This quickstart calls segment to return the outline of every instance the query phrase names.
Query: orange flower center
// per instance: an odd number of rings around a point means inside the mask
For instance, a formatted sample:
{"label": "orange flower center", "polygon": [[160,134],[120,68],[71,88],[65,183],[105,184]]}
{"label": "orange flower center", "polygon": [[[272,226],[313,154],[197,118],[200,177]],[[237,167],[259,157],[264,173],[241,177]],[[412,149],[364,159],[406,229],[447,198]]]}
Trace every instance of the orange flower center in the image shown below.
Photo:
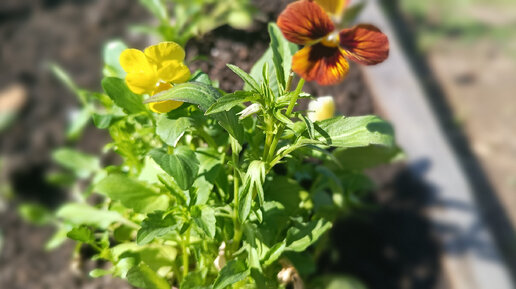
{"label": "orange flower center", "polygon": [[335,47],[339,46],[339,33],[336,31],[334,31],[326,36],[326,37],[322,39],[321,44],[322,44],[327,47]]}

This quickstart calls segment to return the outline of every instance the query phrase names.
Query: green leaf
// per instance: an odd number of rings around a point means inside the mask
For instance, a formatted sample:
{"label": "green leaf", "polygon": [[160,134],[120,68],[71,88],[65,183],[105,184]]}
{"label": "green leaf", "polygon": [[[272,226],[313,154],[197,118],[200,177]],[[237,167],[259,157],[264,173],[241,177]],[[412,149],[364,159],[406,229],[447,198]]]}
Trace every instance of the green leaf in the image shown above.
{"label": "green leaf", "polygon": [[[279,95],[279,89],[277,80],[275,67],[273,61],[273,52],[271,47],[269,47],[259,60],[255,63],[251,70],[250,75],[259,83],[265,82],[264,73],[263,73],[266,68],[266,74],[269,75],[269,81],[265,84],[274,92]],[[245,86],[244,89],[249,90],[249,88]]]}
{"label": "green leaf", "polygon": [[120,214],[114,211],[101,210],[86,204],[74,203],[64,204],[57,212],[56,215],[60,218],[75,225],[88,225],[95,226],[100,228],[105,229],[113,223],[118,222],[124,222],[125,220]]}
{"label": "green leaf", "polygon": [[205,114],[208,115],[224,111],[228,111],[232,108],[240,104],[257,99],[256,93],[245,91],[237,91],[231,94],[227,94],[218,99],[216,103],[215,103],[207,110]]}
{"label": "green leaf", "polygon": [[238,198],[238,214],[241,222],[245,221],[248,217],[250,213],[253,199],[255,194],[257,195],[261,206],[264,201],[264,197],[263,184],[265,180],[265,163],[261,161],[255,160],[249,166],[246,174],[244,178],[244,184]]}
{"label": "green leaf", "polygon": [[116,105],[120,107],[128,114],[135,114],[146,110],[141,95],[136,94],[129,90],[124,81],[125,80],[115,77],[105,77],[102,81],[102,86],[107,95],[113,100]]}
{"label": "green leaf", "polygon": [[232,260],[226,264],[219,273],[219,274],[213,285],[213,289],[223,289],[246,278],[249,274],[249,270],[246,267],[245,263],[239,260]]}
{"label": "green leaf", "polygon": [[156,238],[163,236],[177,228],[178,224],[173,215],[167,215],[163,216],[165,212],[153,212],[155,213],[148,214],[146,219],[141,223],[141,229],[138,231],[136,240],[138,245],[144,245],[150,242]]}
{"label": "green leaf", "polygon": [[84,226],[79,226],[81,227],[74,228],[69,232],[67,233],[67,237],[68,237],[73,240],[89,244],[95,244],[95,238],[93,232],[88,227]]}
{"label": "green leaf", "polygon": [[198,82],[203,83],[207,85],[212,86],[212,82],[208,75],[200,70],[198,70],[194,72],[194,73],[191,77],[191,82]]}
{"label": "green leaf", "polygon": [[143,184],[124,175],[117,174],[113,174],[106,177],[95,186],[96,191],[107,196],[116,201],[120,201],[123,205],[140,213],[148,213],[157,210],[164,210],[168,208],[169,197],[166,195],[157,193]]}
{"label": "green leaf", "polygon": [[[335,156],[342,168],[352,170],[361,170],[377,166],[377,165],[389,163],[403,156],[403,155],[400,149],[396,147],[389,147],[378,145],[372,145],[363,147],[345,148],[336,149],[332,154]],[[328,166],[332,166],[331,162]]]}
{"label": "green leaf", "polygon": [[314,123],[307,117],[304,115],[302,114],[300,115],[302,119],[306,126],[306,130],[310,139],[314,139],[315,137],[314,127]]}
{"label": "green leaf", "polygon": [[197,176],[199,169],[199,162],[194,152],[185,146],[180,146],[175,148],[173,154],[169,154],[165,151],[161,149],[153,149],[149,154],[157,164],[159,164],[161,168],[171,176],[172,176],[181,189],[188,190],[194,182]]}
{"label": "green leaf", "polygon": [[299,223],[292,227],[287,231],[287,249],[298,252],[302,252],[303,251],[318,240],[320,236],[330,229],[332,226],[332,224],[324,219],[320,219],[316,220],[313,220],[307,223]]}
{"label": "green leaf", "polygon": [[179,288],[184,289],[207,289],[212,288],[207,286],[203,286],[205,282],[206,277],[204,272],[196,271],[192,272],[189,272],[187,276],[184,278],[179,287]]}
{"label": "green leaf", "polygon": [[215,213],[214,209],[206,205],[197,205],[192,207],[191,214],[195,223],[205,234],[211,238],[214,238],[216,230],[216,222]]}
{"label": "green leaf", "polygon": [[266,254],[262,261],[264,267],[268,266],[272,264],[277,260],[280,258],[286,247],[286,242],[284,241],[279,243],[278,243],[271,247]]}
{"label": "green leaf", "polygon": [[171,287],[165,279],[161,277],[147,265],[143,262],[136,266],[131,268],[127,274],[127,279],[130,284],[136,287],[147,289],[170,289]]}
{"label": "green leaf", "polygon": [[124,79],[127,74],[121,66],[119,60],[121,52],[128,48],[122,41],[118,40],[113,40],[105,44],[103,49],[103,53],[104,67],[103,72],[104,76],[109,77],[115,77],[119,78]]}
{"label": "green leaf", "polygon": [[92,116],[95,126],[100,129],[105,129],[109,128],[112,124],[122,119],[124,117],[111,114],[98,114],[94,113]]}
{"label": "green leaf", "polygon": [[157,123],[156,132],[163,142],[164,142],[170,146],[175,147],[186,131],[193,127],[193,119],[186,117],[182,117],[175,119],[171,119],[166,116],[168,115],[161,115]]}
{"label": "green leaf", "polygon": [[[212,105],[216,103],[217,99],[221,98],[221,95],[217,89],[204,83],[196,82],[185,83],[179,84],[170,89],[157,94],[145,101],[147,103],[168,100],[172,100],[181,101],[198,105],[199,108],[203,111],[207,111]],[[214,119],[216,119],[223,128],[241,143],[243,143],[244,135],[244,131],[242,125],[239,124],[236,114],[238,111],[232,110],[228,112],[222,112],[211,115]]]}
{"label": "green leaf", "polygon": [[319,122],[314,122],[314,138],[323,144],[338,147],[348,148],[355,147],[364,147],[373,144],[388,147],[394,147],[394,131],[392,127],[389,123],[374,115],[367,116],[347,117],[336,117]]}
{"label": "green leaf", "polygon": [[211,86],[204,83],[198,82],[191,82],[174,85],[174,87],[168,90],[161,92],[146,100],[145,103],[157,102],[167,100],[172,100],[181,101],[198,105],[201,110],[206,111],[209,107],[215,103],[217,99],[221,97],[221,95],[218,90]]}
{"label": "green leaf", "polygon": [[[273,180],[267,182],[265,186],[266,198],[267,201],[276,201],[282,204],[287,212],[291,215],[297,215],[299,211],[301,200],[300,194],[303,189],[299,184],[299,183],[292,179],[285,176],[274,176]],[[283,193],[276,193],[281,192]]]}
{"label": "green leaf", "polygon": [[277,80],[281,86],[282,90],[286,89],[286,83],[290,73],[292,62],[292,56],[297,50],[297,46],[285,39],[281,31],[278,26],[274,23],[269,23],[268,28],[269,35],[271,39],[270,46],[272,50],[272,59],[275,69]]}
{"label": "green leaf", "polygon": [[76,140],[81,134],[90,121],[91,111],[89,107],[83,107],[77,114],[73,114],[72,120],[70,122],[66,132],[67,138],[71,140]]}
{"label": "green leaf", "polygon": [[53,63],[50,67],[50,68],[55,76],[70,90],[75,94],[79,96],[83,94],[83,92],[74,82],[68,73],[64,70],[58,65]]}
{"label": "green leaf", "polygon": [[260,91],[260,87],[259,85],[253,77],[240,68],[236,66],[231,64],[227,64],[228,69],[229,68],[243,80],[253,91],[258,92]]}
{"label": "green leaf", "polygon": [[80,178],[87,178],[93,173],[100,169],[100,162],[98,158],[94,156],[85,154],[76,150],[68,148],[63,148],[55,150],[52,154],[52,157],[57,163],[66,168],[71,170]]}
{"label": "green leaf", "polygon": [[39,204],[30,204],[21,204],[18,208],[18,212],[22,219],[30,223],[38,225],[44,225],[49,223],[52,219],[52,213],[45,207]]}

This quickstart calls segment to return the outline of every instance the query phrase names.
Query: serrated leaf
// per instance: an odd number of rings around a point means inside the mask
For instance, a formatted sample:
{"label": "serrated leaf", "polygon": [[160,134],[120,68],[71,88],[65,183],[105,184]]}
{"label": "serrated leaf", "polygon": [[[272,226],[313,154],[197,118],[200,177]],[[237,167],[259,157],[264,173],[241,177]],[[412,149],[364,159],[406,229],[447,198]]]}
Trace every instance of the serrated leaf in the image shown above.
{"label": "serrated leaf", "polygon": [[[271,39],[270,46],[272,50],[272,59],[276,73],[277,80],[282,88],[281,90],[286,89],[286,83],[290,73],[292,61],[292,56],[297,50],[297,46],[294,44],[286,40],[278,26],[274,23],[269,23],[268,28],[269,35]],[[282,91],[279,91],[280,96]]]}
{"label": "serrated leaf", "polygon": [[324,219],[320,219],[316,220],[313,220],[307,223],[300,223],[290,228],[287,232],[287,240],[286,238],[287,249],[298,252],[302,252],[303,251],[318,240],[320,236],[330,229],[332,226],[331,222]]}
{"label": "serrated leaf", "polygon": [[227,64],[228,69],[229,68],[243,80],[253,91],[258,92],[260,91],[260,87],[256,80],[250,75],[237,66],[231,64]]}
{"label": "serrated leaf", "polygon": [[175,85],[174,87],[168,90],[161,92],[146,100],[145,103],[157,102],[167,100],[172,100],[181,101],[194,104],[198,106],[201,110],[206,111],[217,99],[221,97],[221,95],[218,90],[211,86],[204,83],[198,82],[190,82]]}
{"label": "serrated leaf", "polygon": [[240,221],[243,222],[248,218],[251,210],[253,198],[255,194],[258,196],[259,202],[261,206],[264,201],[264,197],[263,184],[265,180],[265,163],[261,161],[255,160],[249,165],[248,169],[244,178],[244,184],[238,198],[238,213]]}
{"label": "serrated leaf", "polygon": [[124,110],[128,114],[135,114],[141,112],[146,111],[141,95],[136,94],[129,90],[124,81],[125,80],[115,77],[105,77],[102,81],[102,86],[107,95],[113,100],[115,104]]}
{"label": "serrated leaf", "polygon": [[147,289],[170,289],[171,287],[165,279],[161,277],[146,264],[142,262],[137,266],[130,269],[127,274],[127,279],[130,284],[136,287]]}
{"label": "serrated leaf", "polygon": [[218,99],[216,103],[215,103],[206,111],[205,115],[209,115],[225,111],[229,111],[229,110],[237,105],[250,101],[257,99],[255,93],[246,91],[237,91],[230,94],[225,95]]}
{"label": "serrated leaf", "polygon": [[271,247],[267,252],[265,256],[262,261],[264,267],[268,266],[272,264],[280,258],[286,247],[286,242],[284,241],[279,243],[278,243]]}
{"label": "serrated leaf", "polygon": [[211,238],[214,238],[216,230],[216,222],[215,213],[214,209],[208,206],[204,205],[198,205],[192,207],[191,212],[192,217],[195,223],[205,234]]}
{"label": "serrated leaf", "polygon": [[186,131],[190,129],[193,125],[193,119],[186,117],[182,117],[175,119],[169,119],[166,115],[162,115],[157,122],[156,131],[161,140],[170,146],[175,147]]}
{"label": "serrated leaf", "polygon": [[239,260],[232,260],[226,264],[219,273],[219,274],[213,285],[213,289],[223,289],[246,278],[249,274],[249,270],[246,267],[245,263]]}
{"label": "serrated leaf", "polygon": [[[172,100],[181,101],[198,105],[201,110],[206,111],[221,97],[221,95],[218,90],[213,87],[203,83],[197,82],[191,82],[187,83],[179,84],[170,89],[157,94],[145,101],[147,103],[168,100]],[[230,134],[242,144],[244,137],[244,131],[242,126],[238,121],[236,114],[238,111],[233,110],[226,112],[221,112],[210,115],[212,117],[217,120],[222,127]]]}
{"label": "serrated leaf", "polygon": [[116,201],[120,201],[123,205],[140,213],[148,213],[157,210],[164,210],[168,208],[169,197],[166,195],[158,193],[141,183],[124,175],[116,174],[112,174],[101,180],[95,187],[96,191],[107,196]]}
{"label": "serrated leaf", "polygon": [[336,117],[319,122],[314,122],[314,138],[323,144],[336,147],[350,148],[353,147],[364,147],[373,144],[388,147],[394,147],[394,131],[392,127],[389,123],[374,115],[367,116],[347,117]]}
{"label": "serrated leaf", "polygon": [[180,146],[175,148],[173,154],[169,154],[165,151],[161,149],[153,149],[149,154],[156,163],[168,174],[172,176],[181,189],[188,190],[194,182],[198,173],[200,164],[194,152],[185,146]]}
{"label": "serrated leaf", "polygon": [[84,226],[79,226],[81,227],[74,228],[69,232],[67,233],[67,237],[73,240],[89,244],[94,244],[95,242],[95,238],[93,232],[88,227]]}
{"label": "serrated leaf", "polygon": [[156,238],[163,236],[177,228],[178,224],[173,215],[167,215],[163,216],[165,212],[153,212],[155,213],[148,214],[146,219],[142,221],[140,230],[138,231],[136,240],[138,245],[144,245],[150,242]]}

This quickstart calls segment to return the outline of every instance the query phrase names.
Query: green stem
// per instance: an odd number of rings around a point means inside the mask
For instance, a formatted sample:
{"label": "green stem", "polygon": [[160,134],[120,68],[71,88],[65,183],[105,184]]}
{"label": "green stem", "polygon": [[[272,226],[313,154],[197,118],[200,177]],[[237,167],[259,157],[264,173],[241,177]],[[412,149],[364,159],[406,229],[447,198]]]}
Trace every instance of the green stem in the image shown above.
{"label": "green stem", "polygon": [[234,233],[233,243],[232,243],[230,252],[232,253],[238,250],[239,246],[242,236],[242,231],[240,222],[238,218],[238,208],[239,186],[239,177],[237,167],[239,163],[239,157],[236,148],[237,147],[236,140],[231,137],[232,156],[233,168],[233,175],[234,191],[233,206],[234,204],[233,213]]}
{"label": "green stem", "polygon": [[191,228],[188,228],[185,234],[184,238],[181,243],[182,250],[182,254],[183,272],[183,280],[185,279],[189,272],[189,264],[188,247],[190,239],[190,232]]}
{"label": "green stem", "polygon": [[[277,145],[285,129],[285,125],[281,124],[279,128],[277,133],[275,134],[271,145],[269,148],[268,154],[266,160],[268,163],[274,157]],[[304,85],[305,81],[304,79],[300,79],[295,91],[291,98],[290,102],[285,114],[287,118],[290,117],[291,114]],[[291,82],[290,78],[289,77],[289,82]]]}
{"label": "green stem", "polygon": [[268,117],[265,123],[266,123],[266,137],[265,141],[263,154],[262,158],[265,162],[267,158],[270,150],[271,145],[273,141],[273,122],[271,118],[269,117]]}
{"label": "green stem", "polygon": [[197,131],[199,134],[205,141],[208,145],[208,146],[213,148],[216,149],[217,147],[217,145],[215,141],[203,128],[199,128]]}

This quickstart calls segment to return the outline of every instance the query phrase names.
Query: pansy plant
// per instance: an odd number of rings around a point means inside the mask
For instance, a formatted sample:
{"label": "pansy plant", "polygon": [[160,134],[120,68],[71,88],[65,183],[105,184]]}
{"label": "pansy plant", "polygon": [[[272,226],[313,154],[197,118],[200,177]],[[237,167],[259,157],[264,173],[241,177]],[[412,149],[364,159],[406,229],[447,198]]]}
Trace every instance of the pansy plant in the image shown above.
{"label": "pansy plant", "polygon": [[[121,155],[120,164],[103,167],[97,157],[64,148],[53,155],[81,184],[89,180],[83,194],[77,193],[79,201],[66,204],[57,211],[61,226],[49,246],[55,246],[66,236],[79,242],[77,254],[81,245],[90,246],[96,253],[94,258],[108,261],[112,265],[106,269],[96,269],[89,274],[96,277],[110,274],[125,279],[134,286],[147,289],[194,288],[285,288],[289,282],[295,287],[322,288],[324,281],[314,269],[318,253],[326,250],[327,242],[320,242],[337,218],[360,208],[360,196],[371,189],[371,183],[361,170],[395,159],[399,152],[395,144],[392,126],[374,115],[352,117],[336,116],[333,97],[321,97],[311,103],[307,111],[295,110],[298,98],[313,98],[302,90],[305,80],[331,85],[343,79],[349,69],[345,58],[368,64],[379,63],[388,56],[387,38],[372,26],[364,25],[338,31],[325,10],[334,15],[342,13],[345,2],[303,0],[290,4],[278,19],[278,25],[269,23],[270,48],[248,73],[233,65],[227,66],[244,81],[244,89],[226,92],[216,87],[209,76],[199,71],[192,73],[184,64],[185,52],[177,43],[163,42],[140,51],[120,45],[107,45],[106,76],[102,83],[105,93],[96,94],[91,107],[96,127],[109,130],[112,140],[105,148]],[[287,41],[306,46],[301,50]],[[73,185],[76,193],[83,185]],[[302,77],[297,80],[292,70]]]}

